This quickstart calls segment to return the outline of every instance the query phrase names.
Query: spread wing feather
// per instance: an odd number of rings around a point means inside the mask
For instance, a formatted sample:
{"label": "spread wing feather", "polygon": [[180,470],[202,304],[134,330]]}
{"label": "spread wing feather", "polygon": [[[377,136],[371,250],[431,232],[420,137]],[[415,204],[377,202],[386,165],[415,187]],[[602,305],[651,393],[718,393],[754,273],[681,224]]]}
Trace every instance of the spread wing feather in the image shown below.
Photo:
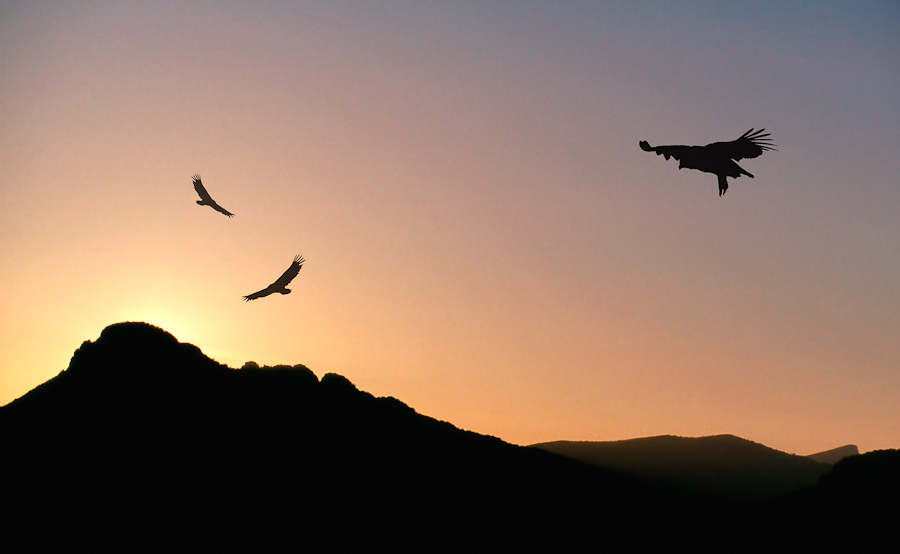
{"label": "spread wing feather", "polygon": [[765,128],[755,131],[752,128],[739,138],[733,141],[712,143],[704,147],[711,155],[726,157],[738,161],[745,158],[750,159],[758,157],[765,151],[775,150],[773,141],[770,137],[772,133],[765,133]]}
{"label": "spread wing feather", "polygon": [[204,202],[214,202],[203,185],[199,175],[196,174],[192,177],[195,190]]}
{"label": "spread wing feather", "polygon": [[732,159],[736,161],[747,158],[755,158],[759,156],[765,151],[776,150],[770,133],[765,133],[765,128],[756,131],[752,128],[734,141],[712,143],[704,146],[669,145],[652,147],[645,141],[640,141],[639,145],[645,151],[654,152],[658,155],[663,155],[667,161],[670,157],[680,161],[685,157],[696,156],[711,156]]}
{"label": "spread wing feather", "polygon": [[302,256],[298,255],[294,259],[290,267],[274,282],[272,286],[283,288],[293,280],[298,274],[305,260]]}

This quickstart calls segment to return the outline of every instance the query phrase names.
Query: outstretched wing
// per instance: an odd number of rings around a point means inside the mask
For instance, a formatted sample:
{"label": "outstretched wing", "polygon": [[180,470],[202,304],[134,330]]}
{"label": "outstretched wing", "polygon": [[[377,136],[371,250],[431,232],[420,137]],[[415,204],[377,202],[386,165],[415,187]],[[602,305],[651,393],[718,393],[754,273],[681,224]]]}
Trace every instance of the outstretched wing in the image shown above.
{"label": "outstretched wing", "polygon": [[301,255],[297,255],[294,259],[291,265],[272,285],[273,288],[283,288],[293,280],[298,274],[305,260]]}
{"label": "outstretched wing", "polygon": [[733,141],[712,143],[704,147],[713,155],[730,158],[736,161],[747,158],[755,158],[761,155],[765,151],[776,150],[773,141],[770,137],[772,133],[765,133],[765,128],[755,131],[751,128],[748,132],[744,133],[741,137]]}
{"label": "outstretched wing", "polygon": [[246,301],[254,300],[263,297],[270,295],[273,292],[270,287],[266,288],[246,296],[243,296],[243,300]]}
{"label": "outstretched wing", "polygon": [[206,203],[210,203],[214,202],[209,194],[203,185],[199,173],[192,176],[193,181],[193,185],[196,191],[200,197],[202,201]]}
{"label": "outstretched wing", "polygon": [[201,199],[202,203],[229,217],[233,217],[234,214],[224,209],[213,200],[203,185],[201,180],[199,174],[195,174],[192,178],[194,187]]}
{"label": "outstretched wing", "polygon": [[212,208],[229,217],[234,217],[234,214],[226,210],[220,206],[214,201],[213,200],[211,204],[210,204]]}
{"label": "outstretched wing", "polygon": [[651,147],[647,141],[640,141],[639,144],[643,151],[654,152],[658,155],[663,155],[667,161],[670,157],[680,161],[694,147],[681,145],[669,145],[665,146]]}

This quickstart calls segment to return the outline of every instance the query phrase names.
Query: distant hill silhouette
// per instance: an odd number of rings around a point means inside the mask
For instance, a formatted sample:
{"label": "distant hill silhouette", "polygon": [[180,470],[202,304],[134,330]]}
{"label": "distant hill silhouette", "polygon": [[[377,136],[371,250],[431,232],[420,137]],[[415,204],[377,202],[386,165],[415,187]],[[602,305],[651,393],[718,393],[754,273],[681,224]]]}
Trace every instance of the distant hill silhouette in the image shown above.
{"label": "distant hill silhouette", "polygon": [[561,441],[532,445],[535,447],[599,466],[626,471],[667,482],[676,488],[745,499],[761,499],[813,486],[822,475],[830,471],[831,466],[805,457],[785,453],[733,435],[720,435],[696,438],[661,436],[609,442],[585,442]]}
{"label": "distant hill silhouette", "polygon": [[859,455],[859,451],[857,445],[846,445],[840,447],[808,455],[806,457],[818,462],[825,463],[833,465],[845,458],[850,456]]}
{"label": "distant hill silhouette", "polygon": [[587,546],[590,550],[637,551],[689,544],[693,551],[719,551],[723,544],[770,545],[773,536],[813,528],[795,514],[811,513],[810,502],[831,506],[832,533],[841,533],[840,519],[858,486],[873,492],[897,465],[892,456],[870,462],[868,455],[845,459],[812,489],[770,501],[729,506],[710,498],[672,490],[635,474],[593,466],[537,449],[516,446],[426,417],[394,398],[375,398],[339,375],[327,374],[319,380],[305,365],[261,367],[251,362],[240,369],[227,368],[157,327],[140,323],[120,323],[105,328],[97,340],[83,342],[65,371],[0,410],[0,512],[0,537],[5,550],[178,551],[359,550],[379,545],[406,551],[494,551],[510,549],[568,551]]}

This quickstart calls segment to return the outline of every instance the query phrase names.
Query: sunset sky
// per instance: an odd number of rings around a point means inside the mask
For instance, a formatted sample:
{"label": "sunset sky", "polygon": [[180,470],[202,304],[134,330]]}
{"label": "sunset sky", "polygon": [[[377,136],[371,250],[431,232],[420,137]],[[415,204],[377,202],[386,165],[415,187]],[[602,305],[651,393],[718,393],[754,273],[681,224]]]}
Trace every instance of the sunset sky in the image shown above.
{"label": "sunset sky", "polygon": [[[555,440],[613,440],[665,434],[700,436],[728,433],[801,455],[853,443],[863,451],[900,446],[900,2],[594,2],[590,1],[54,2],[0,3],[0,405],[10,402],[65,369],[74,350],[114,321],[152,322],[232,368],[247,362],[305,364],[318,375],[337,372],[376,396],[396,396],[423,414],[518,444]],[[752,127],[769,130],[779,151],[739,163],[756,178],[740,177],[720,199],[714,177],[642,151],[637,144],[698,144],[735,139]],[[246,303],[240,299],[274,281],[299,253],[307,259],[288,296],[276,295]],[[194,172],[233,219],[195,203]]]}

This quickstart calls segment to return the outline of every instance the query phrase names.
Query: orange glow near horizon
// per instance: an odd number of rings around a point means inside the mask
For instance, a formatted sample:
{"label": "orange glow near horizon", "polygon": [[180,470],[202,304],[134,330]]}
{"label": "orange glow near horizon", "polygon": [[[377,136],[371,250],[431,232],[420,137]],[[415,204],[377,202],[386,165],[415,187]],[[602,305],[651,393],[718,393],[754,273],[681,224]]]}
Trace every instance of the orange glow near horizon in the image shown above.
{"label": "orange glow near horizon", "polygon": [[[310,3],[210,8],[201,2],[133,7],[101,2],[93,6],[0,7],[0,242],[0,404],[8,403],[65,369],[74,350],[116,321],[147,321],[225,364],[305,364],[317,374],[341,373],[366,392],[401,399],[421,413],[521,445],[553,440],[613,440],[665,434],[696,436],[729,433],[800,455],[856,443],[862,451],[900,447],[900,293],[900,189],[896,186],[900,75],[900,7],[881,3],[866,12],[846,6],[675,8],[664,2],[623,7],[573,4],[477,7]],[[735,139],[752,126],[772,131],[778,150],[740,163],[756,177],[736,179],[719,199],[715,177],[644,152],[637,143],[696,144]],[[240,298],[275,281],[298,253],[307,259],[288,296],[275,295],[246,303]],[[197,203],[190,176],[196,173],[233,220]]]}

